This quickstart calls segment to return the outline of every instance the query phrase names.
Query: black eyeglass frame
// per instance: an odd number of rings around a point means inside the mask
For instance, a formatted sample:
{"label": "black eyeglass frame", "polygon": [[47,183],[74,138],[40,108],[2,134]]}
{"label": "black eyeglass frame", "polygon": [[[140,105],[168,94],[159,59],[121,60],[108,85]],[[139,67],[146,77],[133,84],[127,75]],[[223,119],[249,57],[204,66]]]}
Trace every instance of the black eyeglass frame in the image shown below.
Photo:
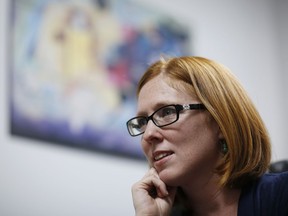
{"label": "black eyeglass frame", "polygon": [[[144,131],[140,133],[135,135],[131,133],[129,127],[130,129],[129,124],[132,120],[140,118],[146,119],[147,125],[149,120],[153,120],[152,121],[156,126],[160,128],[166,126],[170,125],[174,123],[179,120],[179,115],[180,111],[185,110],[201,110],[206,109],[205,105],[200,103],[198,104],[183,104],[185,105],[175,104],[166,105],[162,107],[161,107],[155,111],[149,116],[137,116],[130,119],[126,122],[126,124],[129,134],[133,137],[138,136],[144,133],[145,131],[144,129]],[[155,122],[153,118],[154,114],[158,112],[160,110],[166,107],[170,107],[168,106],[174,106],[176,110],[176,119],[173,121],[163,125],[158,125],[157,122]]]}

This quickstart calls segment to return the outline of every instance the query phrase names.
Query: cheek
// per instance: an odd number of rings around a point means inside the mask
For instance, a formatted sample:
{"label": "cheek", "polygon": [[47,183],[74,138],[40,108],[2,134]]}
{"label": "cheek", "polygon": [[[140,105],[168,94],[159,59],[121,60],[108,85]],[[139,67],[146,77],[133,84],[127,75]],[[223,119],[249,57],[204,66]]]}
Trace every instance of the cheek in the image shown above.
{"label": "cheek", "polygon": [[189,130],[185,130],[185,133],[190,134],[181,140],[176,141],[178,146],[177,153],[178,163],[182,166],[185,171],[190,170],[189,172],[201,174],[210,173],[214,170],[218,163],[221,156],[218,146],[218,141],[216,133],[212,130],[208,128],[199,126],[199,127],[192,128]]}
{"label": "cheek", "polygon": [[150,145],[146,142],[145,141],[142,136],[141,140],[141,144],[142,150],[146,157],[148,156],[149,148],[150,150]]}
{"label": "cheek", "polygon": [[151,145],[146,142],[142,140],[141,139],[141,144],[142,150],[144,154],[149,165],[149,167],[152,167],[152,163],[151,159],[149,155],[149,152],[151,152]]}
{"label": "cheek", "polygon": [[186,146],[185,150],[190,154],[199,154],[207,152],[214,152],[218,153],[218,131],[214,124],[210,124],[204,123],[203,124],[199,124],[188,127],[190,126],[188,126],[182,129],[182,141],[178,141],[180,146],[182,144]]}

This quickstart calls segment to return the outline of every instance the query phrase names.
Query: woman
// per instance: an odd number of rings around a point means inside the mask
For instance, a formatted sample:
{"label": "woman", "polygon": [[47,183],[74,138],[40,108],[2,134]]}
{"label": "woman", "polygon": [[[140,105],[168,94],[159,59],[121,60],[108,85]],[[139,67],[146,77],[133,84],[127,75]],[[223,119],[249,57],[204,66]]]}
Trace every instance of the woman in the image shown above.
{"label": "woman", "polygon": [[248,96],[237,80],[226,67],[214,61],[199,57],[180,57],[166,60],[162,59],[150,66],[140,81],[138,87],[138,105],[137,116],[127,122],[128,131],[133,136],[142,135],[141,144],[150,168],[144,177],[132,186],[132,192],[135,211],[137,216],[148,215],[152,216],[165,215],[258,215],[288,215],[288,173],[276,174],[265,174],[270,163],[271,151],[269,136],[261,118]]}

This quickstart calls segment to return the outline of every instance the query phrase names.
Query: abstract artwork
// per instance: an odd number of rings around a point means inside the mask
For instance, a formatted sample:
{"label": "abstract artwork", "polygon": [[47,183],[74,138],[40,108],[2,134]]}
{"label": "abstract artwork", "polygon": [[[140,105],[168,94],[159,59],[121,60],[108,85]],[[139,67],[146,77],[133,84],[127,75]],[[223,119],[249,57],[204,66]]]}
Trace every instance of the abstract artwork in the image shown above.
{"label": "abstract artwork", "polygon": [[126,128],[126,121],[136,113],[136,102],[135,91],[137,82],[149,64],[160,58],[161,54],[174,56],[190,54],[190,34],[188,28],[176,19],[154,9],[150,9],[149,6],[126,0],[69,0],[12,0],[10,6],[8,55],[9,53],[9,74],[10,130],[12,135],[46,141],[53,143],[125,156],[139,159],[143,158],[139,138],[130,137]]}

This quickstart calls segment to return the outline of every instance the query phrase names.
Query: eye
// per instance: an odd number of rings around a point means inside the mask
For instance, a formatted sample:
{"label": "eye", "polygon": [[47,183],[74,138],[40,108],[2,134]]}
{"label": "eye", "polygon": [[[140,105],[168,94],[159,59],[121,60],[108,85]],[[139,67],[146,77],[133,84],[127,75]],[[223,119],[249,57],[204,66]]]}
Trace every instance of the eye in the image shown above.
{"label": "eye", "polygon": [[161,109],[157,112],[157,115],[162,118],[168,117],[172,115],[174,116],[176,112],[175,107],[173,106],[167,106],[169,107],[165,107]]}
{"label": "eye", "polygon": [[129,122],[129,127],[132,129],[140,130],[140,129],[146,125],[147,125],[147,121],[146,118],[142,117],[138,117],[133,119]]}
{"label": "eye", "polygon": [[147,124],[147,122],[146,118],[138,118],[137,121],[137,128],[141,128]]}

